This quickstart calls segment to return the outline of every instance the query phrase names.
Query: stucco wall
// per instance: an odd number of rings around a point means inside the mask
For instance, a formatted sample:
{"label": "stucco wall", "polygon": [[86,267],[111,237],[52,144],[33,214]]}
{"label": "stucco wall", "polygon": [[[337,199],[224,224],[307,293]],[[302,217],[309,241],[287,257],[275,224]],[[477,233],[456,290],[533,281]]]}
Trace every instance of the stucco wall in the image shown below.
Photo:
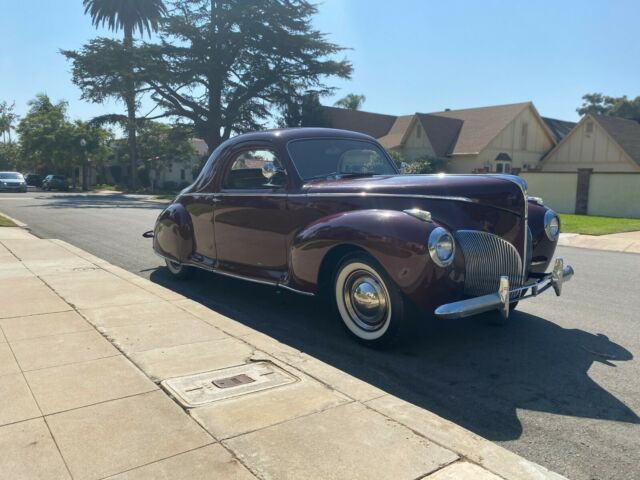
{"label": "stucco wall", "polygon": [[[598,123],[586,117],[579,124],[542,163],[542,171],[575,171],[579,168],[591,168],[596,172],[640,172],[640,167],[627,156],[624,152],[606,133]],[[592,131],[588,133],[587,128],[588,122],[592,122]]]}
{"label": "stucco wall", "polygon": [[[590,176],[587,214],[592,215],[633,218],[640,218],[640,173],[594,173]],[[527,182],[529,195],[541,197],[548,206],[561,213],[575,213],[577,181],[577,173],[541,172],[530,172],[520,174]]]}
{"label": "stucco wall", "polygon": [[640,174],[597,174],[593,173],[590,178],[588,212],[589,215],[597,215],[619,217],[640,218]]}
{"label": "stucco wall", "polygon": [[426,156],[435,156],[434,151],[425,132],[424,131],[420,122],[414,121],[410,131],[409,132],[402,148],[402,154],[407,161],[412,161],[418,158]]}
{"label": "stucco wall", "polygon": [[563,213],[575,213],[577,183],[577,173],[556,173],[552,174],[539,172],[523,172],[520,176],[526,180],[528,184],[528,194],[534,196],[541,197],[546,205],[558,212]]}

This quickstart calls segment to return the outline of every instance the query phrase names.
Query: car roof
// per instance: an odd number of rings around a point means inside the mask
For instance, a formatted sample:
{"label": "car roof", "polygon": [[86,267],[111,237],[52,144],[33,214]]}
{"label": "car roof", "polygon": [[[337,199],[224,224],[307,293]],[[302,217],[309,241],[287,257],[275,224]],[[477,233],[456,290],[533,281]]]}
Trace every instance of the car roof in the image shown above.
{"label": "car roof", "polygon": [[20,172],[14,171],[0,171],[0,174],[12,173],[13,174],[21,174]]}
{"label": "car roof", "polygon": [[336,137],[348,139],[361,140],[377,142],[374,138],[361,133],[345,130],[326,128],[304,127],[292,128],[267,130],[242,134],[233,137],[225,142],[231,145],[248,141],[270,141],[274,143],[284,143],[298,139],[336,138]]}

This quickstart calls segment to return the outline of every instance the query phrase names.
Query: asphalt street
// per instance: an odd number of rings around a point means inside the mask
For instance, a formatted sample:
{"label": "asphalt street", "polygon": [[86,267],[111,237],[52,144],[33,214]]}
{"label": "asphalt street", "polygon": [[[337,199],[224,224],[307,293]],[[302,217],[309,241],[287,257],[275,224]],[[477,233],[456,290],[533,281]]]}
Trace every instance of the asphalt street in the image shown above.
{"label": "asphalt street", "polygon": [[0,211],[28,224],[33,233],[41,237],[62,239],[130,271],[179,292],[280,341],[305,352],[391,393],[455,422],[527,458],[573,479],[640,479],[640,363],[636,357],[640,351],[640,255],[561,247],[557,252],[577,270],[574,279],[565,285],[561,299],[550,292],[522,303],[506,327],[491,327],[484,317],[445,322],[425,318],[418,336],[408,344],[388,352],[371,351],[354,343],[347,337],[338,321],[316,300],[200,271],[186,282],[173,281],[151,249],[151,241],[140,236],[152,227],[162,206],[135,196],[29,192],[25,194],[0,194]]}

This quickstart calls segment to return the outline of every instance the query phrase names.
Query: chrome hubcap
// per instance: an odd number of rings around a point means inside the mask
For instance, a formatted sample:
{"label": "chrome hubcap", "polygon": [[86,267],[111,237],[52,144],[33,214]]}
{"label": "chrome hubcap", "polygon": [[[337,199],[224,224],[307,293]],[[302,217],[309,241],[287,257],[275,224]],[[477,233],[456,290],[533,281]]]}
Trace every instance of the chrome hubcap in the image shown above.
{"label": "chrome hubcap", "polygon": [[385,322],[387,316],[389,300],[386,289],[383,283],[368,272],[363,270],[358,270],[351,273],[345,281],[343,289],[343,297],[346,308],[352,321],[361,328],[368,331],[373,331],[379,329]]}

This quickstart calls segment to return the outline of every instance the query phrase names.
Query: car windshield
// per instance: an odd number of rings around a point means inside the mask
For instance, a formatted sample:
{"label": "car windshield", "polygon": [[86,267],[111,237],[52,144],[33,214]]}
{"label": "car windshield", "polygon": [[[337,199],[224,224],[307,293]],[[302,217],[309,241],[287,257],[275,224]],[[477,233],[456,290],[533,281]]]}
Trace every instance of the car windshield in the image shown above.
{"label": "car windshield", "polygon": [[308,180],[333,176],[358,176],[381,175],[392,175],[397,173],[391,161],[382,149],[373,143],[365,141],[345,139],[306,139],[291,141],[288,145],[289,154],[299,174],[303,180]]}
{"label": "car windshield", "polygon": [[5,179],[20,180],[24,179],[20,173],[12,172],[1,172],[0,175],[0,179]]}

